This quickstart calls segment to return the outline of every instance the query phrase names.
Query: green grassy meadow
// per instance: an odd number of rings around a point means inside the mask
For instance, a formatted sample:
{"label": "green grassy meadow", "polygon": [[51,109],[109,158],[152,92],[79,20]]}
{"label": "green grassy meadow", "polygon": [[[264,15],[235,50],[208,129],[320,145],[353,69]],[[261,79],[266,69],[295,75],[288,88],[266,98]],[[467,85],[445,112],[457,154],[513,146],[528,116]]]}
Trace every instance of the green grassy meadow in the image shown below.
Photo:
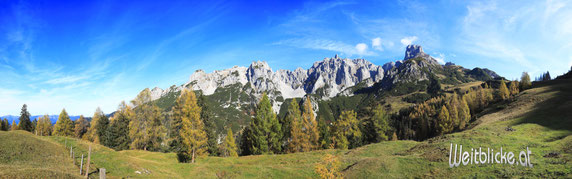
{"label": "green grassy meadow", "polygon": [[[342,164],[340,168],[344,177],[349,178],[566,178],[572,178],[572,80],[554,80],[518,94],[512,101],[493,106],[472,123],[469,130],[432,138],[423,142],[411,141],[388,141],[348,150],[334,149],[292,154],[249,156],[224,158],[220,157],[202,157],[195,164],[178,163],[174,153],[164,153],[128,150],[118,152],[100,145],[92,144],[92,154],[91,177],[98,177],[97,168],[106,168],[108,178],[293,178],[319,178],[313,169],[325,154],[332,154],[338,157]],[[70,178],[79,177],[79,164],[82,154],[87,154],[90,142],[64,137],[41,137],[22,131],[12,131],[0,133],[0,178]],[[524,167],[519,165],[495,164],[468,165],[450,168],[448,163],[449,147],[451,143],[460,144],[468,148],[489,147],[496,150],[500,148],[517,153],[528,148],[532,151],[531,160],[533,168]],[[75,164],[69,156],[69,146],[75,148]]]}

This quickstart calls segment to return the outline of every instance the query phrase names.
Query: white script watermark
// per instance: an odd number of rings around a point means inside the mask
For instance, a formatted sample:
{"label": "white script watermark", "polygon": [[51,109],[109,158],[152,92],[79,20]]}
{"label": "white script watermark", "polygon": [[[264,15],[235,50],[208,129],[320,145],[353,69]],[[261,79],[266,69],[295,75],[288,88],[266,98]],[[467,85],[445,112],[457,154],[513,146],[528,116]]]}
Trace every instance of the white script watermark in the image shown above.
{"label": "white script watermark", "polygon": [[450,168],[457,167],[462,163],[463,165],[474,164],[489,164],[493,163],[502,164],[508,164],[512,165],[515,164],[519,164],[525,167],[527,166],[532,168],[533,166],[530,161],[530,156],[531,152],[527,146],[526,151],[520,151],[517,162],[515,155],[512,151],[508,152],[501,147],[499,152],[495,153],[493,149],[488,148],[484,151],[480,146],[477,150],[472,148],[463,152],[463,147],[464,146],[460,145],[459,149],[456,143],[453,152],[453,145],[451,142],[449,157],[449,164]]}

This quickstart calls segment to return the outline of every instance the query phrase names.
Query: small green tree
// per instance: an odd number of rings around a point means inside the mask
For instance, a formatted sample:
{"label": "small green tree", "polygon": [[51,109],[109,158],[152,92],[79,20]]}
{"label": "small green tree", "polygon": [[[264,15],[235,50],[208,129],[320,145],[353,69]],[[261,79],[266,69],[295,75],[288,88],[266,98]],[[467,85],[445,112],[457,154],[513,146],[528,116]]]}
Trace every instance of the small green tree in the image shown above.
{"label": "small green tree", "polygon": [[385,111],[381,105],[377,105],[374,109],[373,113],[374,113],[373,117],[371,118],[371,122],[374,129],[376,142],[384,141],[388,140],[388,136],[386,134],[390,128],[389,125],[389,116]]}
{"label": "small green tree", "polygon": [[53,132],[55,136],[70,136],[68,137],[74,136],[74,128],[73,123],[69,117],[69,116],[65,109],[63,109],[60,114],[56,123],[54,127],[54,132]]}
{"label": "small green tree", "polygon": [[129,149],[130,142],[129,135],[129,122],[135,115],[131,107],[129,107],[123,100],[118,108],[118,109],[112,120],[111,120],[108,132],[109,147],[118,150],[125,150]]}
{"label": "small green tree", "polygon": [[276,114],[273,112],[269,97],[264,93],[256,111],[256,116],[251,120],[250,127],[250,131],[248,136],[249,144],[251,144],[249,151],[253,154],[277,153],[281,152],[281,146],[280,142],[281,136],[281,128],[280,124],[276,118]]}

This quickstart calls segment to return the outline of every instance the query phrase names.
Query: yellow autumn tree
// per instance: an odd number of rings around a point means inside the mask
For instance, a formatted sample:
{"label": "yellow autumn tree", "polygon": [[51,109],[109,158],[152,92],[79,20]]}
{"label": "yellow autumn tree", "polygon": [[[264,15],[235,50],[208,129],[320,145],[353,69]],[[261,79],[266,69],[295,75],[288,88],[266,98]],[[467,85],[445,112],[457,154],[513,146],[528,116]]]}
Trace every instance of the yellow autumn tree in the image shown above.
{"label": "yellow autumn tree", "polygon": [[288,141],[288,147],[287,152],[291,153],[298,152],[302,151],[302,139],[304,134],[302,131],[301,113],[299,107],[299,105],[296,99],[293,99],[288,107],[288,113],[285,120],[289,121],[289,125],[290,129],[288,129],[290,132],[290,138]]}
{"label": "yellow autumn tree", "polygon": [[182,140],[183,147],[181,151],[191,159],[191,163],[194,163],[196,158],[199,156],[202,156],[206,154],[207,145],[207,138],[206,133],[204,129],[204,125],[200,117],[201,111],[201,107],[197,103],[197,99],[194,92],[189,90],[185,89],[179,97],[176,102],[176,107],[173,109],[179,109],[173,113],[175,113],[175,118],[179,118],[181,122],[182,127],[180,131],[180,135]]}
{"label": "yellow autumn tree", "polygon": [[341,163],[338,158],[338,157],[335,156],[330,154],[326,154],[322,159],[322,161],[316,164],[315,168],[315,172],[323,179],[334,179],[343,178],[343,177],[340,172],[340,169]]}
{"label": "yellow autumn tree", "polygon": [[74,135],[74,128],[73,123],[69,117],[69,116],[65,109],[63,109],[60,114],[56,123],[54,127],[54,131],[53,132],[55,136],[70,136],[70,137]]}
{"label": "yellow autumn tree", "polygon": [[304,103],[304,110],[302,116],[302,128],[304,136],[302,142],[302,150],[305,151],[310,151],[318,148],[319,146],[319,137],[318,124],[315,118],[310,98],[308,95]]}
{"label": "yellow autumn tree", "polygon": [[36,125],[36,127],[37,135],[44,136],[50,136],[52,131],[52,127],[51,122],[48,115],[43,115],[45,116],[40,117]]}
{"label": "yellow autumn tree", "polygon": [[333,142],[335,147],[341,149],[348,149],[350,145],[350,139],[358,139],[362,134],[359,128],[359,122],[357,119],[357,113],[352,110],[348,111],[343,111],[340,115],[339,119],[335,122],[334,127]]}
{"label": "yellow autumn tree", "polygon": [[504,81],[505,80],[501,80],[498,95],[499,93],[499,97],[503,100],[505,100],[509,98],[510,94],[510,92],[507,87]]}

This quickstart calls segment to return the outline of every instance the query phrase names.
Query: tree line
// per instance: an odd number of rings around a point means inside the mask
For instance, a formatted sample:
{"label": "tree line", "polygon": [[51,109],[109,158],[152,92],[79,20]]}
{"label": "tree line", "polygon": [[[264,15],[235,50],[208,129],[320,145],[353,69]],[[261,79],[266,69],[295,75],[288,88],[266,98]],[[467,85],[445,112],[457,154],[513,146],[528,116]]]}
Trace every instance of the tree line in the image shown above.
{"label": "tree line", "polygon": [[478,113],[491,104],[509,99],[520,91],[531,87],[530,77],[524,72],[521,81],[490,81],[464,92],[445,93],[436,89],[432,91],[434,97],[411,107],[403,109],[395,114],[388,114],[385,106],[375,104],[369,107],[359,115],[353,110],[342,111],[335,121],[328,122],[316,118],[316,110],[309,95],[301,99],[291,99],[285,117],[279,119],[274,111],[267,95],[263,94],[249,125],[244,127],[235,135],[229,126],[226,137],[219,143],[214,130],[214,125],[203,95],[197,96],[194,91],[186,89],[181,92],[170,112],[164,112],[152,101],[149,88],[144,90],[129,105],[122,101],[114,114],[109,116],[97,108],[90,122],[82,116],[76,121],[71,121],[65,109],[62,110],[55,125],[51,125],[49,116],[45,115],[32,122],[26,104],[22,108],[20,123],[10,125],[5,118],[0,124],[0,130],[26,130],[42,136],[52,135],[73,137],[104,145],[117,150],[144,150],[164,152],[175,152],[181,162],[195,162],[196,158],[207,155],[230,157],[241,155],[275,154],[304,152],[329,148],[348,149],[387,140],[410,139],[421,140],[465,129]]}

